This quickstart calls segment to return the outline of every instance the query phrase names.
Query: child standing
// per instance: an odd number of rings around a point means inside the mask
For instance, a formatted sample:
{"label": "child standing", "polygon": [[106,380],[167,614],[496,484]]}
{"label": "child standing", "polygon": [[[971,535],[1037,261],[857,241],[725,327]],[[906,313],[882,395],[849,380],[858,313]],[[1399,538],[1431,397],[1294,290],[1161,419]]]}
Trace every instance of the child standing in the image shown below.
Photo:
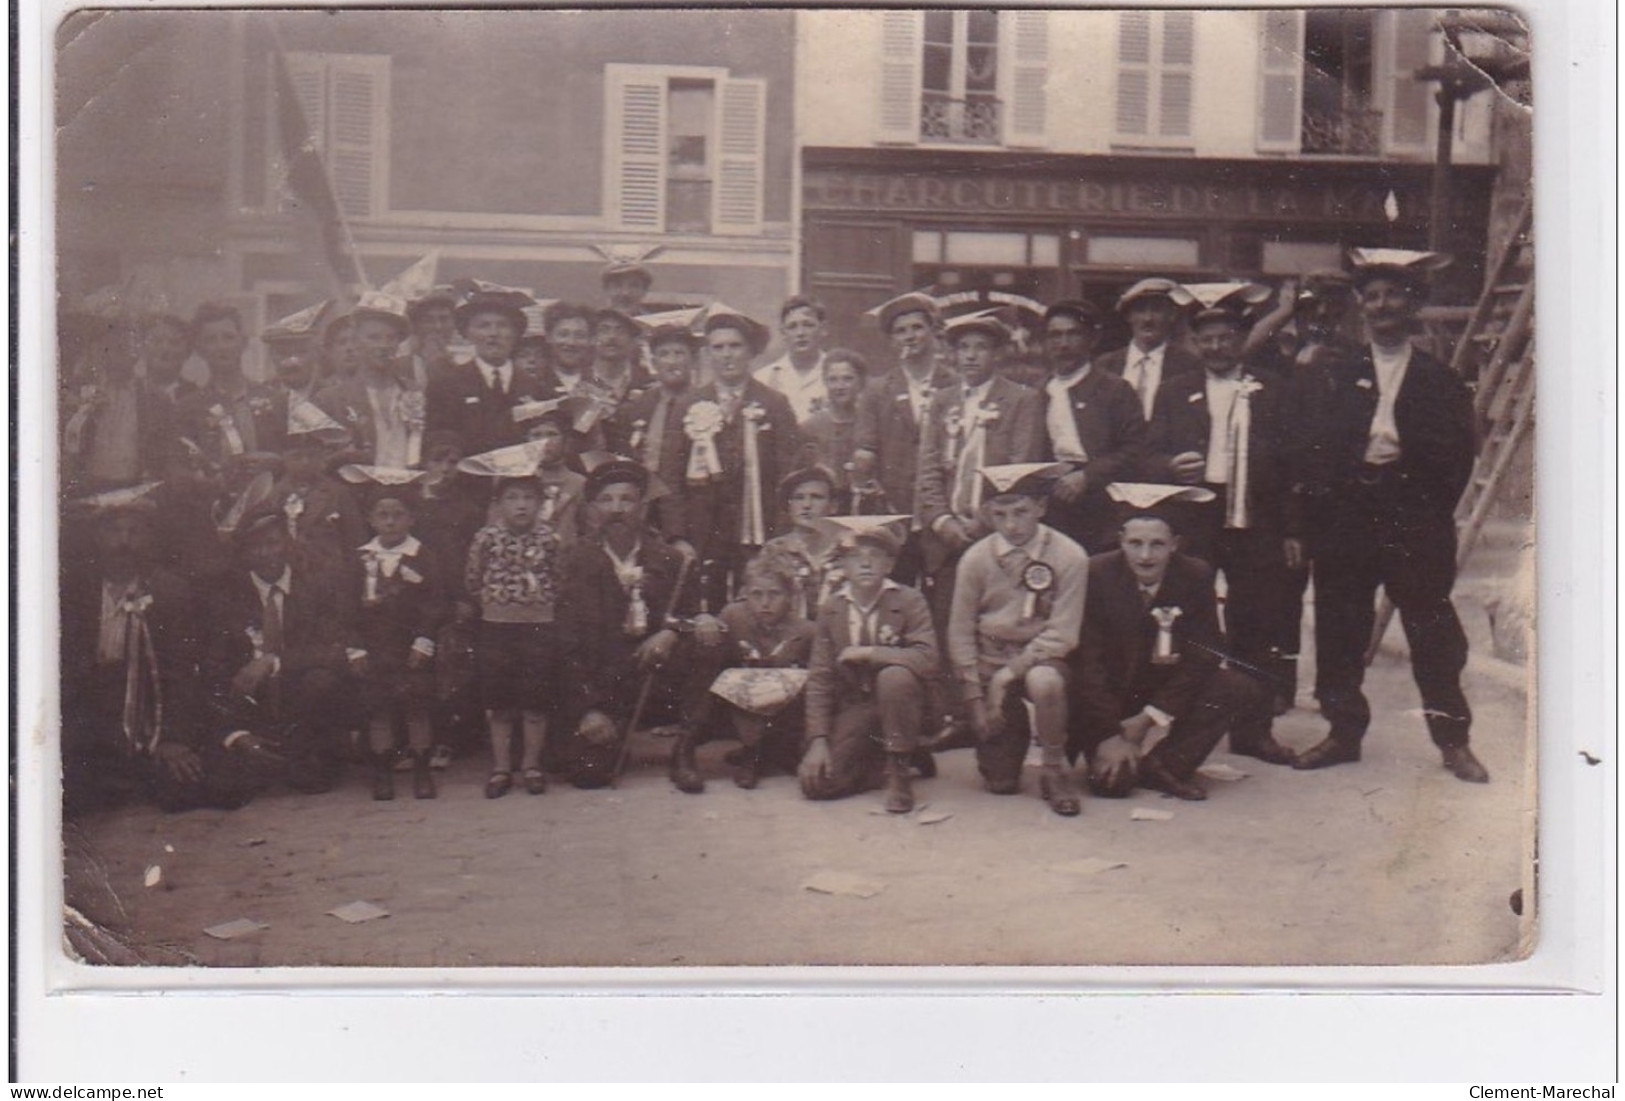
{"label": "child standing", "polygon": [[361,667],[368,718],[368,748],[373,770],[373,799],[386,801],[394,797],[393,773],[399,729],[404,727],[412,765],[414,798],[435,798],[436,790],[430,767],[437,634],[447,615],[442,566],[433,551],[412,534],[417,482],[423,472],[351,464],[339,472],[346,481],[362,486],[365,515],[374,537],[358,548],[362,592],[357,626],[365,652]]}
{"label": "child standing", "polygon": [[540,761],[546,738],[552,688],[558,682],[560,647],[554,624],[559,539],[553,527],[539,518],[544,497],[536,473],[536,448],[518,444],[464,460],[461,470],[495,478],[493,522],[476,533],[467,561],[464,583],[481,610],[475,647],[478,685],[487,721],[493,764],[485,789],[486,798],[500,798],[512,788],[514,765],[511,739],[518,725],[522,744],[520,764],[526,792],[541,795],[547,788]]}

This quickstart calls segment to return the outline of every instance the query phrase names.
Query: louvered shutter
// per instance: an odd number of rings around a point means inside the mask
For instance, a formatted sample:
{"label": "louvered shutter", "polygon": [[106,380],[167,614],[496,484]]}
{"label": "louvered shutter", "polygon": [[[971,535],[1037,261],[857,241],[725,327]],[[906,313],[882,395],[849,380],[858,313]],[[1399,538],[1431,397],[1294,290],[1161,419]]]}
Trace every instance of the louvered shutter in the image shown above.
{"label": "louvered shutter", "polygon": [[1042,146],[1047,144],[1048,40],[1048,12],[1022,10],[1002,13],[1007,28],[1002,31],[1001,38],[1011,43],[1007,100],[1010,105],[1005,131],[1006,143],[1013,145]]}
{"label": "louvered shutter", "polygon": [[764,145],[766,81],[758,79],[726,79],[718,82],[718,151],[713,198],[713,232],[720,235],[755,235],[761,233],[763,217],[763,149]]}
{"label": "louvered shutter", "polygon": [[1193,81],[1195,39],[1194,28],[1194,12],[1162,12],[1161,71],[1158,78],[1159,92],[1157,135],[1163,138],[1188,138],[1192,132]]}
{"label": "louvered shutter", "polygon": [[664,232],[667,152],[666,121],[666,82],[663,76],[613,64],[606,66],[607,105],[606,116],[606,170],[608,218],[617,229]]}
{"label": "louvered shutter", "polygon": [[1300,11],[1272,10],[1257,13],[1261,23],[1261,63],[1257,147],[1262,151],[1295,153],[1299,150],[1302,112],[1304,14]]}
{"label": "louvered shutter", "polygon": [[1118,50],[1115,133],[1128,137],[1144,137],[1150,133],[1151,96],[1151,14],[1146,12],[1125,11],[1118,14]]}
{"label": "louvered shutter", "polygon": [[387,163],[389,58],[385,56],[337,55],[328,58],[328,99],[327,144],[324,155],[339,207],[347,217],[371,217],[383,213],[386,203],[385,170]]}
{"label": "louvered shutter", "polygon": [[1413,72],[1430,64],[1434,15],[1427,10],[1395,10],[1383,14],[1388,21],[1391,65],[1389,76],[1389,98],[1384,124],[1387,152],[1425,154],[1429,151],[1430,109],[1430,85],[1414,79]]}
{"label": "louvered shutter", "polygon": [[882,142],[917,143],[920,137],[921,63],[923,44],[923,13],[918,11],[887,11],[882,14],[881,48],[882,52],[878,139]]}

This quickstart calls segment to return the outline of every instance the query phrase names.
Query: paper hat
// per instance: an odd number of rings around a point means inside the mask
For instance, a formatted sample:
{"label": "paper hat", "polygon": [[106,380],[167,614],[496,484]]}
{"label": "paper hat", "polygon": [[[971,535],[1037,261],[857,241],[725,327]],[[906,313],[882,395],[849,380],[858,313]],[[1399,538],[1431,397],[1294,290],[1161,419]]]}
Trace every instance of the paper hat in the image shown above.
{"label": "paper hat", "polygon": [[1380,277],[1396,278],[1413,287],[1419,287],[1429,274],[1448,266],[1453,260],[1443,253],[1391,248],[1367,248],[1357,247],[1348,249],[1348,258],[1354,284],[1357,288],[1372,279]]}
{"label": "paper hat", "polygon": [[1096,327],[1102,323],[1103,313],[1098,306],[1086,300],[1063,300],[1050,305],[1043,314],[1043,320],[1046,324],[1052,317],[1063,316],[1072,317],[1087,326]]}
{"label": "paper hat", "polygon": [[647,468],[635,460],[606,451],[587,451],[580,456],[580,462],[587,476],[583,491],[584,500],[592,501],[606,487],[617,484],[634,484],[648,498],[653,493],[655,482]]}
{"label": "paper hat", "polygon": [[1047,497],[1054,481],[1070,468],[1065,463],[1025,463],[984,466],[980,472],[990,491],[988,496],[1018,495],[1034,497]]}
{"label": "paper hat", "polygon": [[392,326],[403,339],[410,333],[410,322],[408,318],[405,299],[382,291],[368,290],[363,293],[351,313],[356,320],[375,319],[384,321]]}
{"label": "paper hat", "polygon": [[781,503],[787,503],[790,496],[801,485],[815,482],[825,484],[833,490],[838,483],[837,477],[832,470],[822,465],[815,464],[791,472],[781,479],[777,487],[777,495]]}
{"label": "paper hat", "polygon": [[826,517],[818,523],[836,535],[841,546],[849,548],[864,544],[876,546],[885,551],[894,558],[900,554],[903,540],[894,529],[904,524],[911,518],[905,514],[877,515]]}
{"label": "paper hat", "polygon": [[664,246],[640,244],[612,244],[591,246],[605,259],[606,264],[601,273],[601,279],[628,274],[637,274],[652,283],[653,278],[645,263],[664,253]]}
{"label": "paper hat", "polygon": [[422,314],[432,306],[444,306],[454,309],[459,303],[459,297],[455,289],[450,284],[437,284],[420,297],[409,299],[406,310],[409,319],[415,323],[419,321]]}
{"label": "paper hat", "polygon": [[[329,446],[341,445],[350,439],[350,432],[326,412],[309,399],[290,395],[287,412],[287,433],[291,441],[297,444],[315,444]],[[293,437],[306,437],[298,441]]]}
{"label": "paper hat", "polygon": [[889,334],[897,319],[911,313],[921,312],[926,314],[933,328],[940,322],[939,308],[935,298],[923,291],[911,291],[888,300],[868,311],[869,315],[876,316],[881,332]]}
{"label": "paper hat", "polygon": [[1208,503],[1216,499],[1214,492],[1203,487],[1145,483],[1110,483],[1106,489],[1107,496],[1115,503],[1115,509],[1119,522],[1124,524],[1136,518],[1151,518],[1160,519],[1176,532],[1183,526],[1189,506]]}
{"label": "paper hat", "polygon": [[543,445],[540,441],[527,441],[522,443],[499,448],[464,458],[456,467],[461,472],[477,476],[504,479],[520,479],[533,478],[539,468]]}
{"label": "paper hat", "polygon": [[71,502],[71,508],[78,513],[97,517],[123,511],[150,512],[155,510],[157,506],[151,495],[161,485],[162,481],[153,481],[133,486],[102,492]]}
{"label": "paper hat", "polygon": [[667,323],[659,325],[651,329],[646,340],[647,345],[651,351],[660,345],[676,342],[685,344],[691,351],[699,349],[703,342],[699,335],[685,325]]}
{"label": "paper hat", "polygon": [[1119,297],[1116,307],[1119,312],[1125,312],[1134,301],[1152,297],[1168,298],[1176,307],[1184,308],[1192,304],[1194,300],[1190,293],[1180,284],[1167,278],[1153,277],[1140,280],[1132,286]]}
{"label": "paper hat", "polygon": [[569,430],[573,421],[573,412],[572,403],[576,401],[568,396],[539,401],[529,400],[518,403],[511,409],[511,415],[515,423],[524,424],[550,419],[559,425],[562,430]]}
{"label": "paper hat", "polygon": [[701,333],[707,336],[713,331],[720,328],[731,328],[741,332],[753,355],[758,354],[765,349],[770,338],[770,333],[767,327],[738,311],[717,302],[706,308],[701,325]]}
{"label": "paper hat", "polygon": [[273,322],[261,332],[261,340],[266,343],[302,341],[314,340],[328,319],[328,314],[334,304],[331,299],[312,305]]}
{"label": "paper hat", "polygon": [[996,316],[994,310],[985,310],[952,318],[945,323],[944,330],[945,337],[950,344],[971,333],[984,333],[1000,345],[1008,344],[1012,337],[1010,328]]}
{"label": "paper hat", "polygon": [[530,323],[524,308],[535,303],[535,298],[528,290],[504,286],[470,278],[453,284],[464,294],[464,300],[455,310],[457,329],[464,334],[469,323],[475,316],[485,313],[495,313],[508,317],[522,336]]}
{"label": "paper hat", "polygon": [[642,314],[638,318],[641,324],[652,329],[669,326],[681,327],[697,334],[699,324],[708,307],[694,306]]}
{"label": "paper hat", "polygon": [[751,714],[770,717],[785,709],[801,692],[810,676],[809,670],[792,668],[735,668],[722,671],[711,686],[710,692],[729,703]]}
{"label": "paper hat", "polygon": [[408,302],[424,302],[436,292],[435,279],[441,251],[435,248],[378,288],[384,294]]}
{"label": "paper hat", "polygon": [[1270,300],[1273,294],[1269,287],[1262,284],[1238,281],[1219,283],[1187,284],[1185,288],[1195,300],[1196,310],[1190,321],[1192,327],[1214,321],[1244,324],[1249,311]]}
{"label": "paper hat", "polygon": [[369,510],[381,500],[394,499],[409,503],[414,502],[418,496],[417,482],[424,477],[425,471],[358,464],[345,464],[337,470],[338,477],[356,487],[364,509]]}
{"label": "paper hat", "polygon": [[607,307],[594,310],[592,319],[594,329],[606,322],[612,322],[623,328],[627,333],[635,338],[642,337],[643,327],[638,320],[618,309]]}

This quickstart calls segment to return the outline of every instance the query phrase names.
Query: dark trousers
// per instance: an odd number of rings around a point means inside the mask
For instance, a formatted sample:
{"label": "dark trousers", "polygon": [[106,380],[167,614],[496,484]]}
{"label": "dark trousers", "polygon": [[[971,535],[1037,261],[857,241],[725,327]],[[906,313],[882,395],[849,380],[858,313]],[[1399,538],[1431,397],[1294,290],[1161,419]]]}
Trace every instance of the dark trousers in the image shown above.
{"label": "dark trousers", "polygon": [[925,711],[926,687],[917,676],[901,666],[887,666],[877,672],[873,693],[867,697],[845,701],[836,713],[829,738],[831,761],[824,781],[816,784],[802,783],[803,794],[810,799],[821,800],[841,798],[878,787],[886,753],[911,753],[919,747],[921,726]]}
{"label": "dark trousers", "polygon": [[263,780],[280,779],[296,789],[324,788],[335,780],[346,750],[346,735],[363,698],[351,681],[337,670],[318,666],[280,675],[266,684],[254,702],[236,701],[225,719],[224,730],[247,729],[264,741],[285,763],[285,767],[259,770]]}
{"label": "dark trousers", "polygon": [[[1234,744],[1255,743],[1270,734],[1271,717],[1269,697],[1257,680],[1234,669],[1218,668],[1210,676],[1185,712],[1172,723],[1167,734],[1146,756],[1155,759],[1170,774],[1181,779],[1189,779],[1228,732]],[[1089,711],[1074,724],[1068,755],[1075,761],[1079,752],[1092,762],[1095,749],[1105,740],[1121,732],[1121,727],[1096,709]],[[1102,794],[1128,794],[1124,791]]]}
{"label": "dark trousers", "polygon": [[1265,524],[1244,529],[1224,528],[1226,486],[1209,486],[1218,496],[1214,502],[1190,507],[1184,515],[1183,550],[1206,561],[1225,576],[1226,588],[1223,612],[1228,655],[1245,663],[1252,674],[1269,683],[1271,690],[1291,694],[1291,683],[1276,684],[1283,676],[1278,660],[1282,649],[1284,616],[1283,600],[1293,581],[1286,567],[1282,534],[1273,525]]}
{"label": "dark trousers", "polygon": [[1316,589],[1317,639],[1321,709],[1330,722],[1332,737],[1358,742],[1370,724],[1370,706],[1363,693],[1364,655],[1373,630],[1375,591],[1381,584],[1397,609],[1410,647],[1413,676],[1419,690],[1431,738],[1441,748],[1464,746],[1468,741],[1472,715],[1460,685],[1467,656],[1467,639],[1449,596],[1455,579],[1456,536],[1453,518],[1442,509],[1418,507],[1379,487],[1356,487],[1334,505],[1317,542]]}

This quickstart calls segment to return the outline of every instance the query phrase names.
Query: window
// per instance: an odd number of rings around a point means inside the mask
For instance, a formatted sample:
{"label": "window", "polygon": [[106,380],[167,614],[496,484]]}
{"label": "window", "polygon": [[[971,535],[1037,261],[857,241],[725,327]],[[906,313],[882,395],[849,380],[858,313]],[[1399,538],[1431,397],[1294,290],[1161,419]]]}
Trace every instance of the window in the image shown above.
{"label": "window", "polygon": [[884,12],[881,40],[882,68],[879,138],[884,142],[992,145],[1044,145],[1047,119],[1048,13],[1041,11],[937,10]]}
{"label": "window", "polygon": [[[305,123],[328,172],[340,210],[348,217],[366,218],[381,215],[387,208],[390,61],[389,56],[291,53],[284,56]],[[270,191],[285,209],[290,201],[275,112],[281,109],[273,95],[270,132],[272,179]]]}
{"label": "window", "polygon": [[1382,148],[1383,112],[1377,107],[1374,92],[1374,19],[1371,11],[1331,10],[1260,12],[1262,47],[1258,149],[1309,154],[1375,156]]}
{"label": "window", "polygon": [[1432,85],[1414,78],[1414,71],[1431,64],[1434,14],[1426,10],[1397,10],[1381,13],[1386,25],[1389,63],[1386,84],[1388,108],[1383,127],[1386,151],[1424,155],[1430,153]]}
{"label": "window", "polygon": [[765,81],[734,78],[721,69],[670,68],[612,64],[606,67],[606,213],[616,229],[665,233],[759,234],[762,230]]}
{"label": "window", "polygon": [[1193,78],[1195,34],[1194,13],[1187,11],[1152,12],[1128,11],[1119,13],[1114,136],[1121,145],[1189,145],[1192,133]]}

